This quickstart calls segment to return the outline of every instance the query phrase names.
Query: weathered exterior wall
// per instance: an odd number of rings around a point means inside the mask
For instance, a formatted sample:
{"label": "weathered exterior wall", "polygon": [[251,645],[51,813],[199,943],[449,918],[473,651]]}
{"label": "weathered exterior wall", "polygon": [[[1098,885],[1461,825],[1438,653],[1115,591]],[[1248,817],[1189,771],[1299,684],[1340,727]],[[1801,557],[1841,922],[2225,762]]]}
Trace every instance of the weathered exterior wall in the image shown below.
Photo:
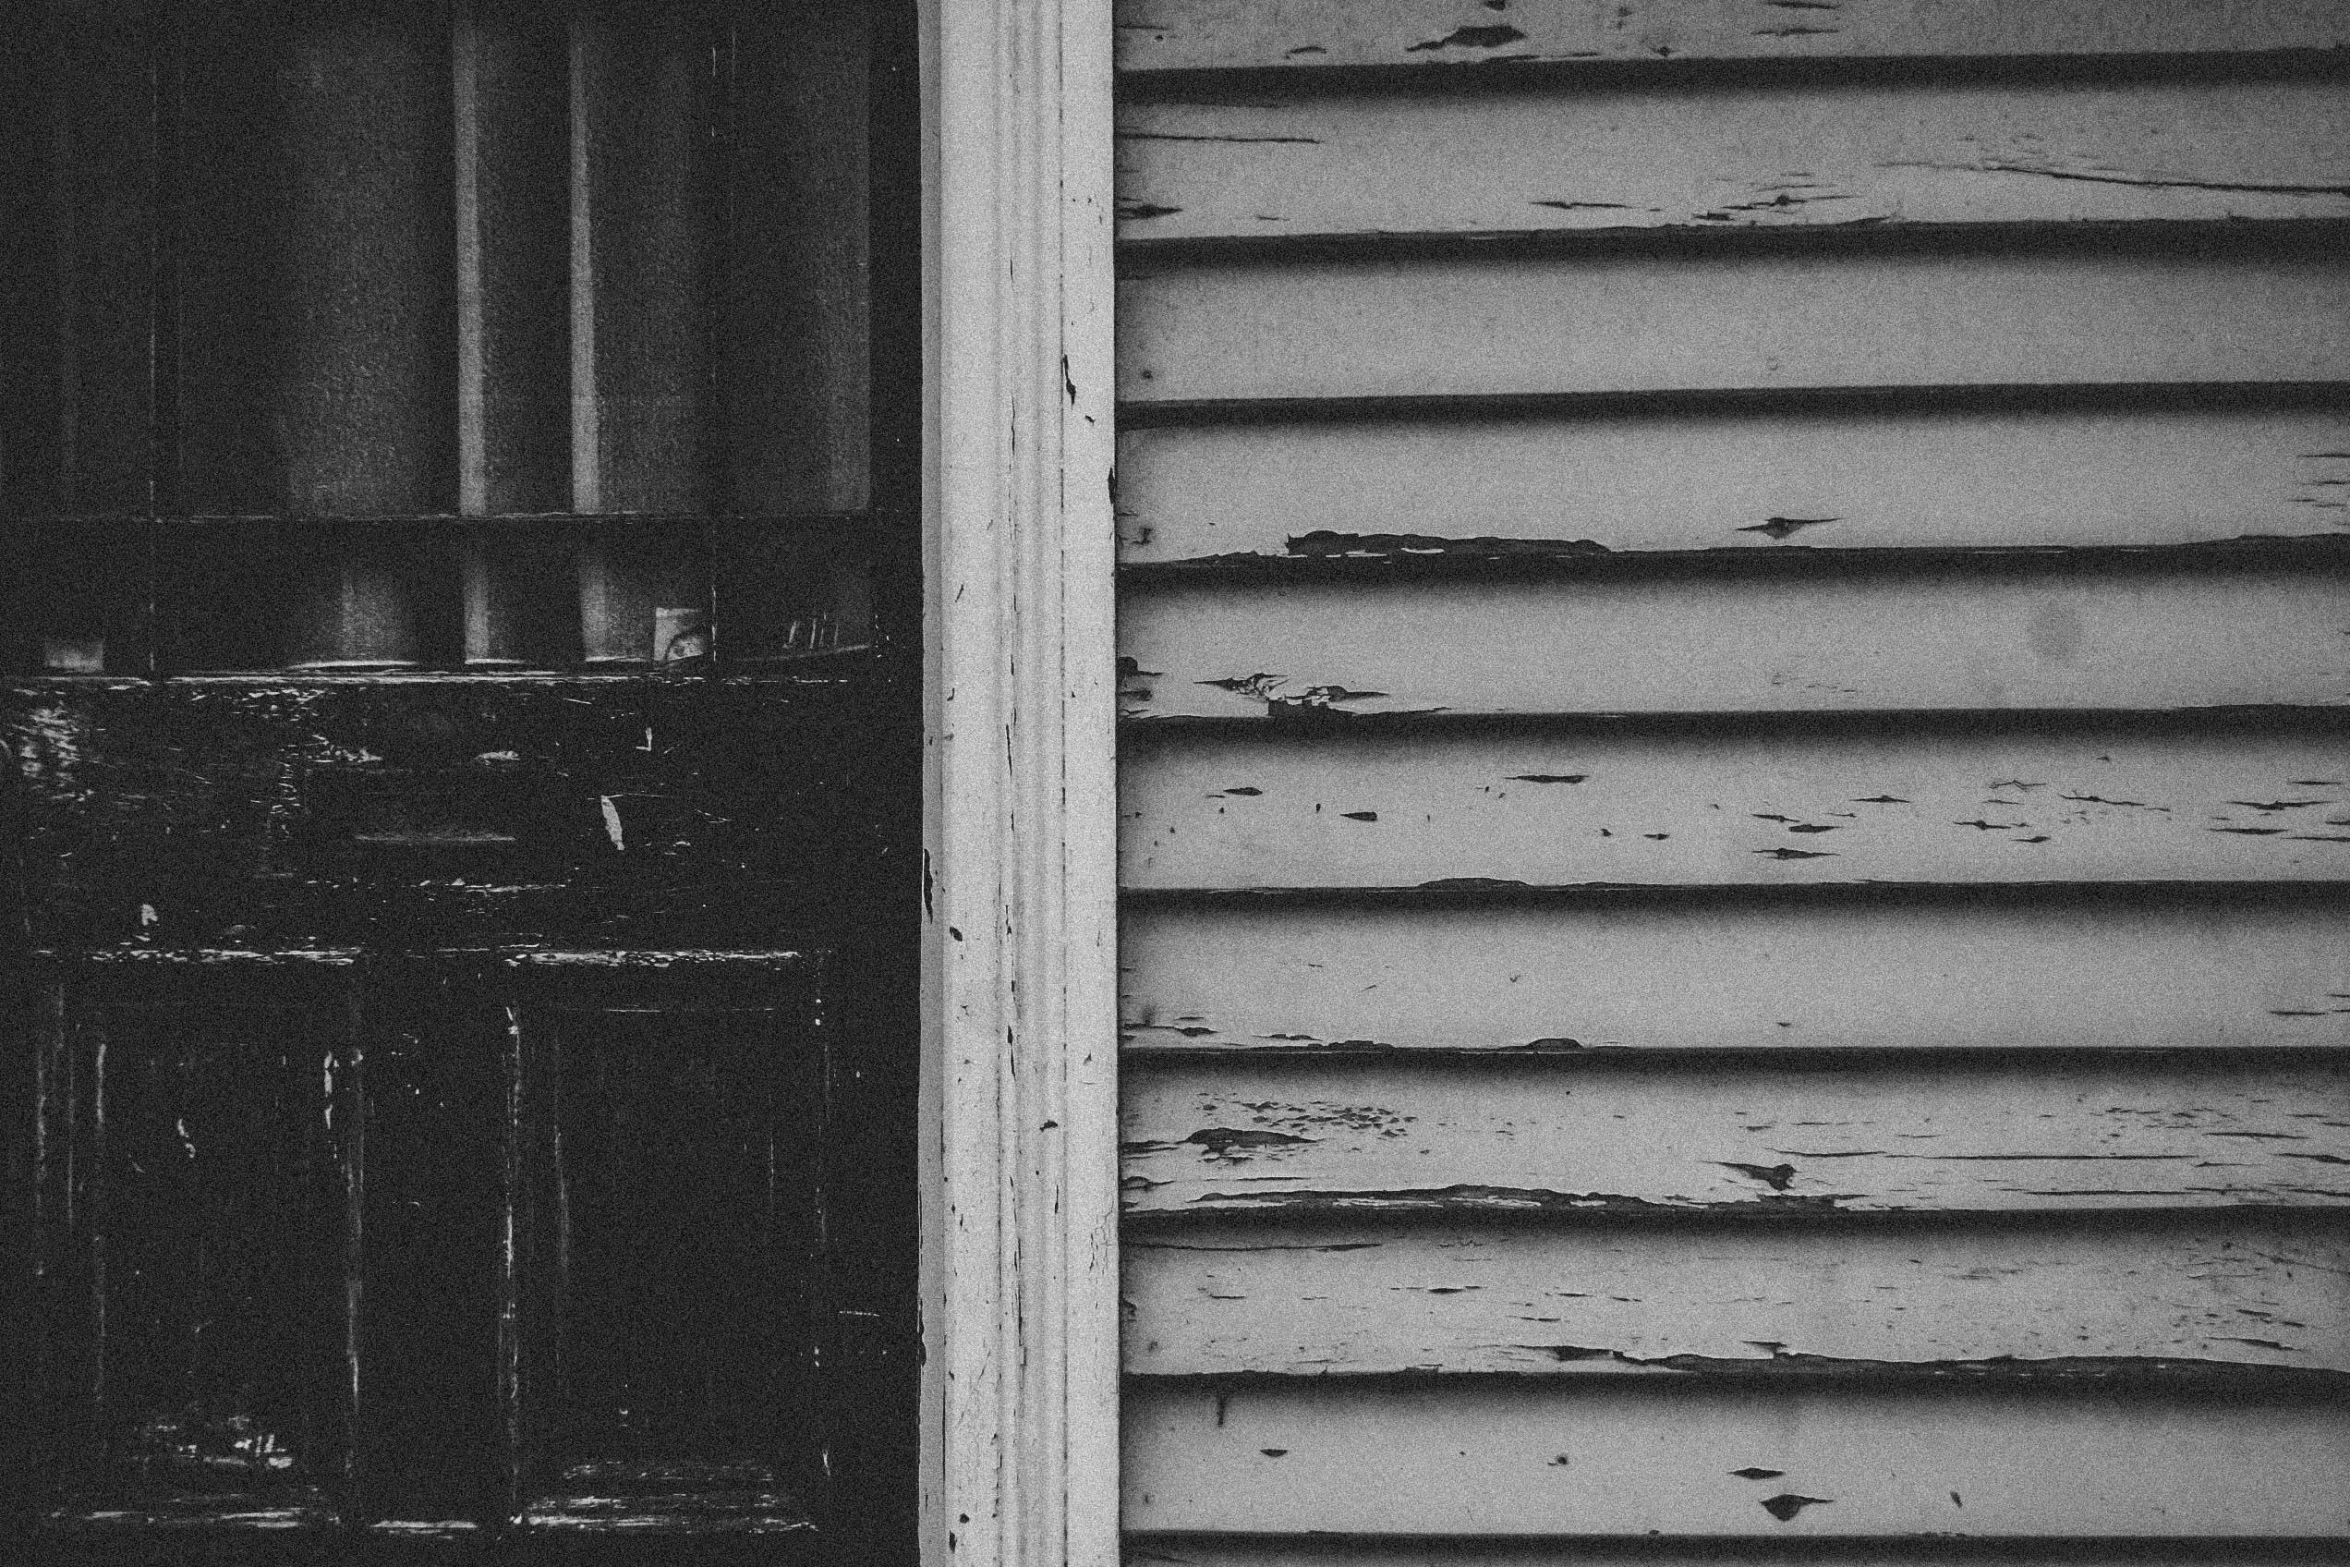
{"label": "weathered exterior wall", "polygon": [[1131,0],[1121,8],[1121,551],[1127,1559],[1221,1567],[1781,1560],[1823,1535],[1851,1560],[2300,1561],[2350,1534],[2350,939],[2350,250],[2350,14],[2333,5],[1905,0]]}

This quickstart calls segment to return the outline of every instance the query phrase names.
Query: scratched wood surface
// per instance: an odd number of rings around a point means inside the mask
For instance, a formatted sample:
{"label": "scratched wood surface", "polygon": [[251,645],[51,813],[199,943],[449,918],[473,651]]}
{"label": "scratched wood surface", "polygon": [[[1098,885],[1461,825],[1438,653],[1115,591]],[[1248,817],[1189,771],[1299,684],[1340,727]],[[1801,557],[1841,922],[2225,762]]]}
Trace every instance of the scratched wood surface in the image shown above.
{"label": "scratched wood surface", "polygon": [[1120,396],[1132,402],[1877,386],[2333,381],[2350,377],[2350,273],[2339,253],[2268,254],[2238,241],[2176,251],[2086,255],[2028,249],[1975,255],[1874,249],[1834,257],[1771,253],[1511,255],[1136,264],[1119,289]]}
{"label": "scratched wood surface", "polygon": [[1118,159],[1121,234],[1129,240],[1702,227],[2255,219],[2350,216],[2350,143],[2344,137],[2347,96],[2340,80],[2128,83],[2073,81],[1755,85],[1506,90],[1434,95],[1382,87],[1337,97],[1319,93],[1267,101],[1261,87],[1129,105],[1121,114]]}
{"label": "scratched wood surface", "polygon": [[29,932],[36,943],[251,948],[367,943],[428,949],[520,939],[585,946],[768,947],[838,911],[846,863],[878,830],[865,810],[878,736],[846,684],[704,680],[430,679],[291,683],[270,679],[31,685],[0,694],[0,740],[17,765]]}
{"label": "scratched wood surface", "polygon": [[2335,881],[2350,873],[2350,802],[2339,730],[2160,730],[2137,719],[2083,719],[2078,726],[1849,731],[1719,723],[1666,729],[1367,731],[1266,724],[1259,730],[1136,730],[1128,740],[1122,803],[1124,883],[1130,888],[1401,887],[1469,878],[1522,884],[1799,885],[1877,881],[1972,884],[2080,881]]}
{"label": "scratched wood surface", "polygon": [[2218,1049],[2350,1045],[2350,944],[2343,940],[2344,905],[2330,897],[2289,902],[2270,894],[2144,897],[2059,894],[2042,899],[1934,894],[1835,901],[1774,899],[1693,902],[1678,898],[1410,907],[1337,902],[1143,902],[1128,906],[1121,937],[1123,1035],[1130,1050],[1284,1052],[1357,1050],[2099,1048]]}
{"label": "scratched wood surface", "polygon": [[1643,1535],[2044,1535],[2340,1536],[2350,1525],[2338,1479],[2350,1457],[2350,1414],[2334,1403],[2165,1397],[2078,1400],[1987,1391],[1805,1390],[1763,1402],[1749,1388],[1662,1388],[1641,1379],[1230,1386],[1144,1383],[1129,1390],[1124,1484],[1129,1527],[1234,1531]]}
{"label": "scratched wood surface", "polygon": [[1686,62],[2258,52],[2337,49],[2350,41],[2350,23],[2326,0],[2258,0],[2221,7],[2140,5],[2117,0],[1955,5],[1929,0],[1626,0],[1600,7],[1571,0],[1519,0],[1499,10],[1482,0],[1122,0],[1118,7],[1118,64],[1124,71],[1384,65],[1419,66],[1503,60]]}
{"label": "scratched wood surface", "polygon": [[2342,635],[2350,582],[2329,549],[2310,570],[2225,564],[2103,572],[1882,569],[1768,578],[1340,581],[1172,580],[1130,589],[1121,608],[1121,653],[1136,669],[1120,693],[1128,717],[1261,717],[1270,701],[1321,691],[1325,704],[1352,713],[1635,713],[1827,710],[2154,709],[2260,704],[2322,706],[2350,701],[2350,645]]}
{"label": "scratched wood surface", "polygon": [[1604,1062],[1553,1056],[1512,1063],[1231,1061],[1129,1074],[1121,1117],[1130,1214],[1626,1211],[1701,1210],[1761,1216],[1809,1210],[1911,1212],[2350,1205],[2350,1068],[2248,1060],[1994,1062],[1925,1056],[1888,1064],[1795,1067],[1784,1061]]}
{"label": "scratched wood surface", "polygon": [[1216,1234],[1134,1235],[1123,1250],[1127,1369],[1131,1374],[1345,1376],[1421,1372],[1559,1377],[1811,1373],[2044,1378],[2190,1377],[2260,1367],[2350,1372],[2350,1236],[2339,1226],[2202,1216],[2001,1226],[1627,1226],[1425,1228],[1312,1223]]}
{"label": "scratched wood surface", "polygon": [[1612,551],[1902,547],[2161,546],[2261,535],[2335,534],[2350,526],[2350,419],[2337,409],[2244,408],[1904,412],[1862,409],[1667,416],[1517,413],[1468,407],[1449,417],[1357,417],[1327,422],[1222,423],[1130,429],[1120,437],[1118,513],[1123,561],[1152,564],[1234,554],[1311,559],[1419,560],[1484,553],[1576,555]]}

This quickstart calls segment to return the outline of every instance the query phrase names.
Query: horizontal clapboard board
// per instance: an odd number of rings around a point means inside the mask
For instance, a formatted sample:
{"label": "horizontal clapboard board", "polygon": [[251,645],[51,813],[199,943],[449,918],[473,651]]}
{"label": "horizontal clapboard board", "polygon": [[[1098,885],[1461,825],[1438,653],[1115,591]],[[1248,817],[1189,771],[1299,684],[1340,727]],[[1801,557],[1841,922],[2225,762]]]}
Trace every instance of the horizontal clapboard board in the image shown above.
{"label": "horizontal clapboard board", "polygon": [[1119,119],[1118,196],[1125,240],[1492,233],[1551,230],[2276,219],[2350,217],[2350,94],[2340,80],[2109,83],[2093,77],[2066,81],[1523,88],[1439,94],[1382,89],[1266,100],[1261,87],[1126,106]]}
{"label": "horizontal clapboard board", "polygon": [[2256,1368],[2350,1373],[2350,1235],[2339,1226],[2199,1216],[1986,1225],[1726,1225],[1426,1228],[1324,1224],[1131,1237],[1123,1250],[1126,1368],[1131,1374],[1345,1376],[1427,1372],[1552,1377],[1805,1374],[2098,1380],[2224,1377]]}
{"label": "horizontal clapboard board", "polygon": [[1832,255],[1710,249],[1703,253],[1516,254],[1211,260],[1138,265],[1119,289],[1119,395],[1132,403],[1847,387],[2044,385],[2074,383],[2328,382],[2350,379],[2350,272],[2338,240],[2309,234],[2280,250],[2246,233],[2179,249],[1999,248],[1969,252],[1863,247]]}
{"label": "horizontal clapboard board", "polygon": [[1618,0],[1599,6],[1580,0],[1513,0],[1498,11],[1486,0],[1121,0],[1116,8],[1119,68],[1128,72],[1367,66],[1433,66],[1490,61],[1669,62],[2260,53],[2350,46],[2350,23],[2326,0],[2244,0],[2224,6],[2146,5],[2128,0],[2044,0],[2035,4],[1950,5],[1932,0]]}
{"label": "horizontal clapboard board", "polygon": [[1244,1052],[1805,1049],[2210,1049],[2350,1046],[2350,902],[2249,891],[2215,896],[2073,895],[1931,894],[1904,897],[1556,900],[1421,906],[1236,898],[1129,901],[1121,934],[1123,1035],[1131,1051]]}
{"label": "horizontal clapboard board", "polygon": [[1464,555],[1584,557],[1607,551],[2168,546],[2263,535],[2338,535],[2350,528],[2350,415],[2340,407],[2148,407],[2118,406],[1893,410],[1847,399],[1833,411],[1783,407],[1667,415],[1522,411],[1471,404],[1447,412],[1131,428],[1120,436],[1118,512],[1122,560],[1144,565],[1226,555],[1412,561]]}
{"label": "horizontal clapboard board", "polygon": [[1130,730],[1124,748],[1122,881],[1128,888],[1407,887],[1467,880],[1537,885],[1797,885],[1864,882],[1963,883],[2341,880],[2350,876],[2350,780],[2342,732],[2237,732],[2220,725],[2172,733],[2138,719],[2083,720],[2079,729],[1858,730],[1702,723],[1662,731],[1620,728],[1346,732],[1337,724]]}
{"label": "horizontal clapboard board", "polygon": [[[1635,1567],[1720,1567],[1732,1560],[1816,1560],[1817,1547],[1798,1540],[1791,1547],[1755,1536],[1741,1542],[1534,1538],[1377,1536],[1349,1533],[1283,1536],[1130,1532],[1124,1561],[1139,1567]],[[2009,1540],[1972,1545],[1960,1538],[1874,1543],[1855,1542],[1836,1558],[1855,1567],[1893,1567],[1926,1558],[1948,1567],[2242,1567],[2304,1567],[2324,1557],[2325,1545],[2290,1540],[2266,1546],[2250,1541],[2201,1542],[2190,1538],[2161,1540],[2133,1537],[2106,1543],[2078,1538],[2044,1542]]]}
{"label": "horizontal clapboard board", "polygon": [[2207,1058],[2189,1063],[2059,1058],[2025,1065],[1945,1058],[1802,1070],[1768,1057],[1740,1061],[1628,1062],[1546,1057],[1517,1062],[1357,1061],[1344,1064],[1239,1060],[1130,1073],[1121,1090],[1128,1212],[1151,1215],[1387,1213],[1932,1212],[2157,1208],[2350,1206],[2350,1068]]}
{"label": "horizontal clapboard board", "polygon": [[1129,1529],[1446,1534],[1884,1536],[1926,1532],[2000,1536],[2336,1536],[2350,1531],[2340,1476],[2350,1464],[2350,1412],[2337,1403],[2147,1396],[2118,1401],[1990,1391],[1802,1389],[1765,1401],[1736,1386],[1663,1387],[1644,1379],[1495,1379],[1345,1384],[1302,1380],[1248,1387],[1143,1381],[1126,1394],[1125,1516]]}
{"label": "horizontal clapboard board", "polygon": [[1127,716],[1239,718],[1298,701],[1357,714],[1442,712],[1500,714],[2187,708],[2255,704],[2322,706],[2350,702],[2350,551],[2327,551],[2319,568],[2158,566],[2100,573],[1926,568],[1695,579],[1164,581],[1128,592],[1121,611],[1121,653],[1134,670],[1121,692]]}

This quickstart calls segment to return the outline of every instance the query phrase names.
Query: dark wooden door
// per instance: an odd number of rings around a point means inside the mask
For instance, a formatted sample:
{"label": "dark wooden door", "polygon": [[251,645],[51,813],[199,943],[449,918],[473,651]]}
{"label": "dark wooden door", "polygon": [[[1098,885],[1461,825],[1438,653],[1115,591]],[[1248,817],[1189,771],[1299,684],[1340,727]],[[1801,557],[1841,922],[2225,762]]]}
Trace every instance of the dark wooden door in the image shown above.
{"label": "dark wooden door", "polygon": [[886,1561],[910,1549],[913,821],[912,288],[908,161],[905,17],[733,3],[244,4],[221,0],[52,0],[13,6],[5,179],[7,356],[0,450],[9,550],[5,1120],[8,1444],[0,1528],[57,1560],[445,1557]]}

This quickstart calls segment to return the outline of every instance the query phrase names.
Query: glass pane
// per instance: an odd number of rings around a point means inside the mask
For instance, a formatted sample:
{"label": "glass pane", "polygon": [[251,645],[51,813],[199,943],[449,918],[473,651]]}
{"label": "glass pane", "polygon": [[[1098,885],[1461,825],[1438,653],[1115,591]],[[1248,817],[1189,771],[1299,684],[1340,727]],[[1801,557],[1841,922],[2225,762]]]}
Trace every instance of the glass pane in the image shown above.
{"label": "glass pane", "polygon": [[0,538],[16,568],[0,585],[0,612],[7,616],[6,662],[12,669],[47,675],[141,674],[147,669],[148,524],[76,521],[23,522]]}
{"label": "glass pane", "polygon": [[570,22],[571,294],[573,508],[582,512],[697,513],[709,502],[707,451],[714,404],[710,355],[715,186],[709,134],[714,91],[715,41],[689,8],[649,3],[582,6]]}
{"label": "glass pane", "polygon": [[180,308],[184,502],[198,512],[362,516],[450,511],[455,503],[455,286],[451,87],[446,29],[432,8],[309,4],[283,10],[198,0],[188,20],[179,109],[184,230]]}
{"label": "glass pane", "polygon": [[530,0],[460,0],[455,9],[453,57],[461,510],[470,515],[565,511],[570,508],[570,125],[566,27],[559,9]]}
{"label": "glass pane", "polygon": [[729,510],[754,513],[848,512],[870,503],[869,189],[870,16],[863,6],[818,6],[807,0],[742,7],[731,79],[732,181],[725,326],[721,337],[728,402]]}
{"label": "glass pane", "polygon": [[148,508],[153,431],[149,397],[154,250],[153,106],[148,9],[136,0],[62,0],[48,7],[18,6],[1,76],[7,138],[0,146],[0,257],[0,312],[5,312],[8,375],[0,378],[0,498],[11,511],[134,514]]}

